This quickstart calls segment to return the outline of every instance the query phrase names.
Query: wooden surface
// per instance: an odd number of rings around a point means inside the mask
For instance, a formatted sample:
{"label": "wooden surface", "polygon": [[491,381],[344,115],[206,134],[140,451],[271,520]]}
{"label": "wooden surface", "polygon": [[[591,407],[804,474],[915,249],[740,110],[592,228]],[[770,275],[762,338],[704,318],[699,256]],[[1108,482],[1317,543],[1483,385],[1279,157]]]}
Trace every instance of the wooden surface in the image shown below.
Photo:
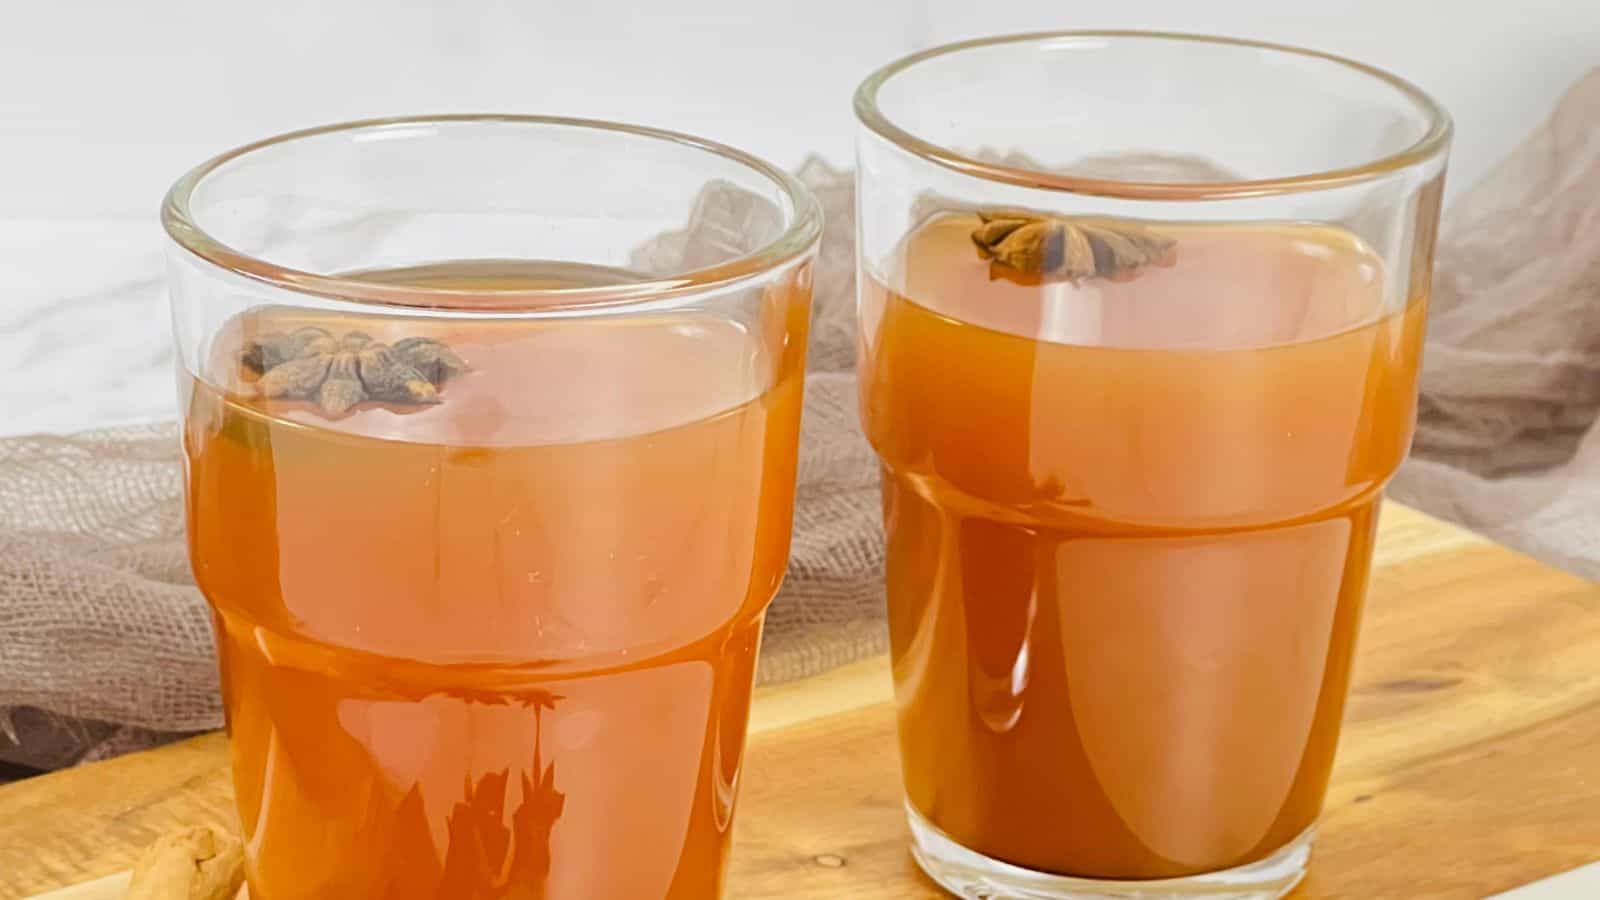
{"label": "wooden surface", "polygon": [[[1600,588],[1393,504],[1386,512],[1344,738],[1310,874],[1295,899],[1478,898],[1600,859]],[[916,900],[943,896],[918,874],[906,851],[887,663],[877,658],[808,681],[761,689],[753,716],[729,894],[736,899],[823,898],[831,900]],[[176,824],[234,822],[223,741],[213,734],[163,749],[0,787],[0,900],[23,897],[124,870],[144,844]],[[67,895],[81,900],[117,896],[113,880]]]}

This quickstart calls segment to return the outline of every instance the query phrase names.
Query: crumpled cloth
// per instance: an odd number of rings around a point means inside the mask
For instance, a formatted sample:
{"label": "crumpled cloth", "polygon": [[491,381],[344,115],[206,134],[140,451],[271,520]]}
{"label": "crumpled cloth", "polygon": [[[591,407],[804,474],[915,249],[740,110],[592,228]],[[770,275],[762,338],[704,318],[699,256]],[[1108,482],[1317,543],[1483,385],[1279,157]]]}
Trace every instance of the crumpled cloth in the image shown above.
{"label": "crumpled cloth", "polygon": [[1441,224],[1421,386],[1418,429],[1412,456],[1390,488],[1391,496],[1592,579],[1600,579],[1600,312],[1600,73],[1597,69],[1569,89],[1548,121],[1511,155],[1454,203]]}

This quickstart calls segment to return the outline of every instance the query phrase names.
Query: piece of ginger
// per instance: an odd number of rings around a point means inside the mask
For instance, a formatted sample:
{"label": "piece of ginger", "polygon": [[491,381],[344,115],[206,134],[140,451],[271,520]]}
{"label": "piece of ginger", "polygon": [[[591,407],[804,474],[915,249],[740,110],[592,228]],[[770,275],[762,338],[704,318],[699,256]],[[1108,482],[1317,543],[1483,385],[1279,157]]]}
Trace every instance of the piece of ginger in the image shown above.
{"label": "piece of ginger", "polygon": [[124,900],[233,900],[244,881],[243,849],[238,840],[204,827],[196,827],[166,834],[148,848],[136,866]]}

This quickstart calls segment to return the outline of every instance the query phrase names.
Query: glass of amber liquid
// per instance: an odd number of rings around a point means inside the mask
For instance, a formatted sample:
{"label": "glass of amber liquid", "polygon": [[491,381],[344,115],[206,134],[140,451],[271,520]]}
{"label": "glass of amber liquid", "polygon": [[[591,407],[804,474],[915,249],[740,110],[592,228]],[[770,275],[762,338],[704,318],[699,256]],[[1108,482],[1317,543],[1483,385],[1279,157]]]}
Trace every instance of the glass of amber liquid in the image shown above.
{"label": "glass of amber liquid", "polygon": [[802,187],[779,170],[735,150],[682,135],[600,122],[526,117],[448,117],[354,123],[288,135],[224,154],[180,179],[164,205],[183,406],[190,558],[213,614],[252,900],[624,900],[721,897],[759,636],[788,559],[810,284],[821,213]]}
{"label": "glass of amber liquid", "polygon": [[966,898],[1267,898],[1285,895],[1304,873],[1337,742],[1383,488],[1409,449],[1449,119],[1412,84],[1356,63],[1294,48],[1179,35],[1062,33],[981,40],[923,52],[880,69],[859,88],[861,404],[865,430],[880,457],[887,538],[887,597],[905,793],[915,856],[937,882]]}

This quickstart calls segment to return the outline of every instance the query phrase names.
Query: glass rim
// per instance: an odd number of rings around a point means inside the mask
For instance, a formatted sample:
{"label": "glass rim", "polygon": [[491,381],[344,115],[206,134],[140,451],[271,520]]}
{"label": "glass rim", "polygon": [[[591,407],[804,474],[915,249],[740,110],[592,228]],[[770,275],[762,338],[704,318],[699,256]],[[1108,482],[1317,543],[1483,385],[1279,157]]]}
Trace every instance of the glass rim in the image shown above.
{"label": "glass rim", "polygon": [[[347,302],[465,314],[526,313],[608,307],[674,299],[724,288],[781,268],[810,253],[820,241],[823,211],[813,194],[792,174],[747,152],[711,140],[671,130],[598,119],[525,114],[465,113],[385,117],[345,121],[282,133],[227,150],[190,169],[174,183],[163,198],[160,217],[167,235],[183,250],[222,269],[268,285]],[[666,142],[733,161],[774,183],[793,208],[783,232],[761,247],[723,262],[665,276],[614,285],[565,288],[494,288],[470,289],[395,285],[351,275],[326,274],[280,265],[238,250],[212,236],[196,222],[189,205],[194,192],[205,179],[229,163],[258,151],[330,134],[415,128],[419,126],[501,124],[574,128]]]}
{"label": "glass rim", "polygon": [[[1386,70],[1339,55],[1281,43],[1213,35],[1147,30],[1055,30],[998,35],[945,44],[904,56],[873,71],[861,82],[854,95],[854,110],[860,123],[883,139],[919,157],[968,176],[1030,188],[1114,198],[1164,200],[1212,200],[1283,194],[1339,187],[1363,182],[1425,162],[1439,155],[1449,144],[1454,125],[1447,111],[1418,85]],[[1356,165],[1265,179],[1206,182],[1166,182],[1130,181],[1059,174],[980,160],[918,137],[895,124],[878,105],[878,93],[890,80],[925,61],[970,50],[1014,43],[1020,44],[1073,39],[1106,41],[1149,40],[1262,50],[1323,61],[1386,83],[1410,101],[1427,124],[1427,131],[1407,148]]]}

